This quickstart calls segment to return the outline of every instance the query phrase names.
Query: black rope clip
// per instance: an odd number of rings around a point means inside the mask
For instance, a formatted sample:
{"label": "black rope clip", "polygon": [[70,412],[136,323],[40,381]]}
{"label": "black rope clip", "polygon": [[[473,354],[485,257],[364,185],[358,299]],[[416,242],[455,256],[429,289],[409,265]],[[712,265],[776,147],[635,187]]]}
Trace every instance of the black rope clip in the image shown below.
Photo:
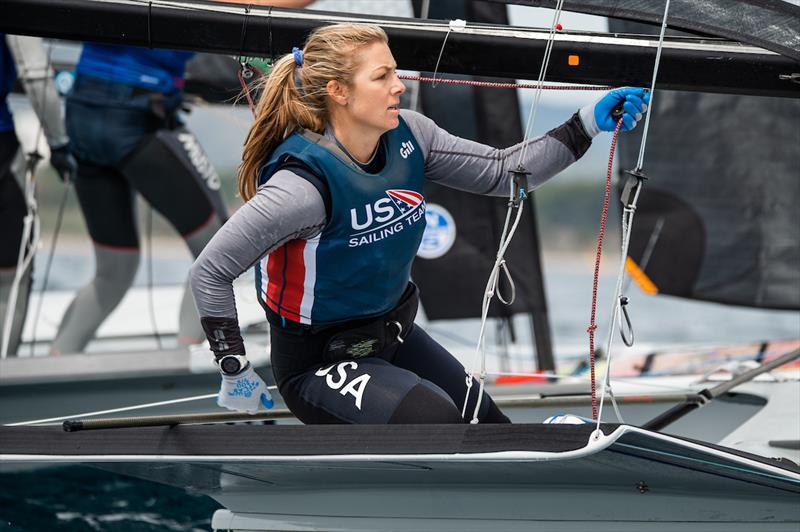
{"label": "black rope clip", "polygon": [[627,176],[620,195],[620,201],[625,207],[629,207],[637,189],[639,188],[648,177],[642,170],[637,168],[637,169],[626,171]]}
{"label": "black rope clip", "polygon": [[524,169],[520,164],[516,169],[508,171],[512,174],[514,188],[514,192],[509,204],[515,208],[520,206],[521,202],[527,198],[528,184],[528,176],[532,174]]}
{"label": "black rope clip", "polygon": [[620,321],[619,331],[623,342],[627,347],[632,347],[634,343],[634,333],[631,320],[627,310],[627,306],[629,303],[629,299],[625,296],[621,296],[619,301],[621,310],[622,312],[629,337],[626,333],[626,329]]}
{"label": "black rope clip", "polygon": [[26,165],[27,169],[31,174],[35,173],[35,170],[39,163],[43,160],[43,155],[37,150],[26,153]]}

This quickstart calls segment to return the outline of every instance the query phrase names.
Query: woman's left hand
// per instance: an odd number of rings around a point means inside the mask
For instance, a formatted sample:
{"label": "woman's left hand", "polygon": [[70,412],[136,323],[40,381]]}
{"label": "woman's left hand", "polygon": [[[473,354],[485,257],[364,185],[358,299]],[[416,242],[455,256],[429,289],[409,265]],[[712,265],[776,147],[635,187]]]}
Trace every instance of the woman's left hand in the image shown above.
{"label": "woman's left hand", "polygon": [[594,104],[586,106],[580,110],[580,116],[587,133],[593,138],[602,131],[614,131],[619,119],[613,117],[613,112],[621,103],[623,112],[622,117],[623,123],[621,131],[629,131],[633,129],[646,111],[650,96],[649,91],[643,88],[626,87],[611,91],[604,96]]}

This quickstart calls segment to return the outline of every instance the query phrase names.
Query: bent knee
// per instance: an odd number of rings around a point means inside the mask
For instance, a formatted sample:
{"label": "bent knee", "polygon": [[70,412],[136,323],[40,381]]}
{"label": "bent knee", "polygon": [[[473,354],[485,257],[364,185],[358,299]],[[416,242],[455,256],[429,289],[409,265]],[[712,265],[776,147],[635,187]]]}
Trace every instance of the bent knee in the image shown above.
{"label": "bent knee", "polygon": [[442,392],[434,389],[425,382],[421,382],[409,391],[397,407],[388,422],[392,424],[458,424],[463,423],[461,413],[451,399]]}

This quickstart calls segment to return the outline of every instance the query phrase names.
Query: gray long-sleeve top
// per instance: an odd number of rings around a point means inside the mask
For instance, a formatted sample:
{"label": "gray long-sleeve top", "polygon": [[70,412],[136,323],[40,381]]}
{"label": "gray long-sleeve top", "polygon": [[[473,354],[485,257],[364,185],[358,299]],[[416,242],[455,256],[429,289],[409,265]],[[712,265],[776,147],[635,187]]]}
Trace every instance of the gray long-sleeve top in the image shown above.
{"label": "gray long-sleeve top", "polygon": [[[320,234],[327,222],[326,207],[322,196],[309,181],[288,170],[279,170],[263,185],[258,188],[256,195],[234,214],[207,245],[191,269],[190,282],[200,317],[237,319],[232,282],[261,258],[286,242],[296,239],[308,239]],[[530,190],[536,188],[581,157],[592,142],[577,113],[564,124],[543,135],[504,149],[498,149],[454,136],[438,126],[430,119],[416,112],[404,110],[400,114],[411,129],[423,153],[426,179],[456,189],[490,196],[507,196],[510,190],[510,169],[518,167],[520,153],[525,152],[521,165],[529,172]],[[329,129],[324,135],[333,140]]]}

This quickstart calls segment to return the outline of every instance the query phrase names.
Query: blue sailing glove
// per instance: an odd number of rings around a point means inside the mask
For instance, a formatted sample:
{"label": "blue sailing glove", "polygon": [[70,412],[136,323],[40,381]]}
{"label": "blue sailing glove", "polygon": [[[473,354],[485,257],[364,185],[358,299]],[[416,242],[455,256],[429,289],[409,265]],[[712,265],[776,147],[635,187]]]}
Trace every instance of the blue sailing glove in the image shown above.
{"label": "blue sailing glove", "polygon": [[647,104],[650,99],[650,92],[643,88],[626,87],[611,91],[595,103],[582,108],[579,113],[581,120],[588,135],[593,138],[602,131],[615,131],[618,119],[612,115],[614,110],[618,105],[622,104],[623,116],[622,114],[623,124],[620,130],[625,131],[633,130],[647,108]]}
{"label": "blue sailing glove", "polygon": [[234,375],[228,375],[221,372],[222,380],[217,400],[217,405],[231,410],[255,414],[261,406],[270,409],[274,403],[265,383],[255,371],[252,364],[248,364],[242,371]]}

